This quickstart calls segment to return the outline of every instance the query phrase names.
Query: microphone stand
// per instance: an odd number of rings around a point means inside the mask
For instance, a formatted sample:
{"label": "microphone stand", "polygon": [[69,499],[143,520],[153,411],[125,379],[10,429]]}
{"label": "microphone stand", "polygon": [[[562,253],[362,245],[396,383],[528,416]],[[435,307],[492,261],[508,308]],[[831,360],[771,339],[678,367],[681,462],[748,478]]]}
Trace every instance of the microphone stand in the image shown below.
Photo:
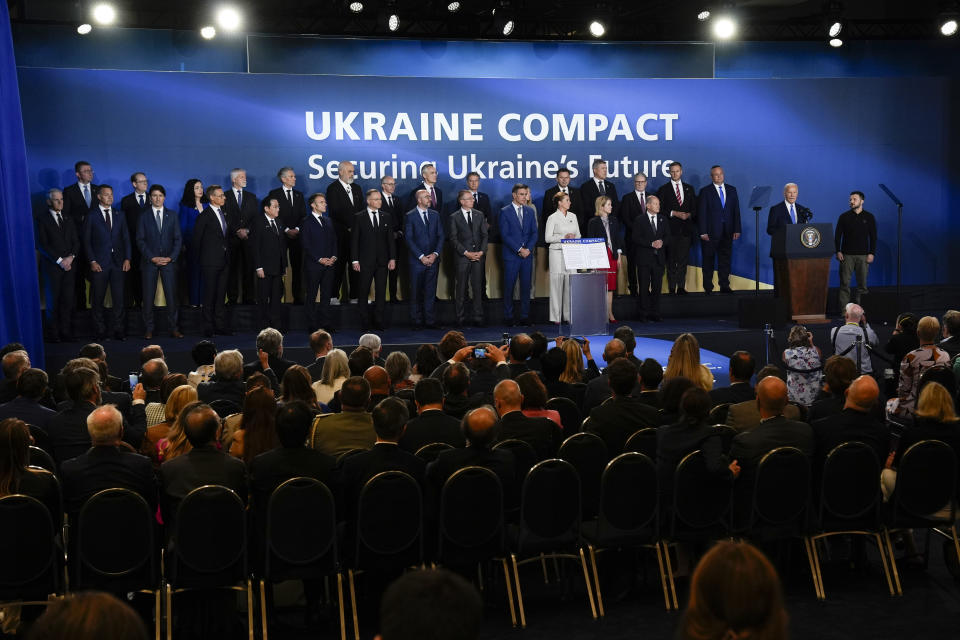
{"label": "microphone stand", "polygon": [[753,209],[755,213],[755,296],[759,296],[759,269],[760,263],[759,240],[759,230],[760,226],[759,219],[760,212],[762,207],[755,206]]}
{"label": "microphone stand", "polygon": [[886,185],[881,183],[879,186],[897,206],[897,298],[898,304],[902,309],[901,288],[902,252],[902,213],[903,203]]}

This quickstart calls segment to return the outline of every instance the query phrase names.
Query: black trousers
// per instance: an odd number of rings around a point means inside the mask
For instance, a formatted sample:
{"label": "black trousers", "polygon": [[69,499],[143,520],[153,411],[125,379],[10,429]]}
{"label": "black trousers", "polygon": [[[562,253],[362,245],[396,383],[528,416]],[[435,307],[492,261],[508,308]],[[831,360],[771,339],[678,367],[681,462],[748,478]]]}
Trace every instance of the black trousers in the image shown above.
{"label": "black trousers", "polygon": [[351,252],[350,231],[342,227],[337,229],[337,255],[338,259],[334,266],[335,274],[332,288],[333,296],[338,297],[344,302],[349,302],[350,299],[362,297],[357,295],[358,287],[358,273],[353,270],[351,264]]}
{"label": "black trousers", "polygon": [[142,312],[145,329],[150,332],[155,330],[154,311],[154,300],[156,292],[158,276],[162,282],[166,304],[166,312],[170,331],[178,330],[177,268],[177,262],[172,262],[165,266],[159,267],[152,263],[141,264],[143,297]]}
{"label": "black trousers", "polygon": [[668,288],[670,293],[674,293],[678,288],[685,288],[686,276],[689,259],[689,254],[692,243],[692,238],[687,235],[672,235],[670,239],[670,243],[667,247],[667,272]]}
{"label": "black trousers", "polygon": [[217,330],[226,330],[228,326],[225,310],[225,300],[229,269],[228,263],[217,267],[201,266],[202,292],[202,316],[205,333]]}
{"label": "black trousers", "polygon": [[[358,300],[358,307],[362,329],[366,330],[375,325],[379,327],[387,326],[385,299],[388,268],[383,265],[373,268],[365,269],[361,268],[358,278],[358,286],[355,290]],[[373,282],[375,295],[374,310],[375,315],[372,323],[369,313],[368,294]]]}
{"label": "black trousers", "polygon": [[49,329],[54,337],[64,337],[72,335],[72,317],[75,306],[75,281],[80,262],[75,259],[70,270],[65,272],[59,265],[44,261],[44,266],[47,276],[48,285],[46,303],[46,313]]}
{"label": "black trousers", "polygon": [[107,326],[104,316],[104,301],[108,285],[111,292],[113,325],[111,330],[115,333],[125,333],[124,284],[126,273],[118,266],[112,265],[102,266],[103,271],[90,273],[93,318],[97,334],[102,335],[107,334]]}
{"label": "black trousers", "polygon": [[[470,261],[463,257],[457,257],[456,262],[456,283],[455,306],[457,321],[462,324],[471,319],[478,323],[483,321],[482,293],[483,289],[484,260],[476,261]],[[466,309],[467,290],[468,284],[471,291],[471,309]]]}
{"label": "black trousers", "polygon": [[717,262],[718,283],[721,290],[729,289],[729,278],[731,266],[732,244],[732,236],[728,233],[724,233],[722,237],[715,240],[711,237],[711,242],[701,241],[702,256],[703,284],[705,291],[712,291],[713,285],[714,262]]}
{"label": "black trousers", "polygon": [[640,264],[638,268],[638,280],[640,304],[642,313],[646,315],[655,315],[659,314],[659,307],[663,275],[664,273],[664,265],[660,264],[651,264]]}
{"label": "black trousers", "polygon": [[125,294],[125,306],[130,307],[141,306],[143,299],[142,279],[141,266],[141,255],[139,250],[136,246],[136,242],[135,237],[131,237],[131,269],[126,273]]}
{"label": "black trousers", "polygon": [[[401,265],[407,265],[407,247],[404,238],[399,238],[395,240],[396,254],[396,268],[388,273],[388,287],[389,297],[392,302],[398,302],[398,290],[405,301],[410,299],[410,295],[407,277],[400,279]],[[408,273],[404,276],[411,276]]]}
{"label": "black trousers", "polygon": [[[88,300],[86,287],[89,270],[89,263],[85,255],[82,239],[79,244],[77,253],[74,260],[74,265],[71,270],[76,271],[74,279],[75,308],[82,310],[88,308]],[[76,228],[79,240],[83,238],[82,223],[78,216],[75,220]]]}
{"label": "black trousers", "polygon": [[294,304],[303,304],[302,256],[303,252],[302,246],[302,242],[298,233],[297,238],[291,238],[287,237],[286,243],[288,251],[288,259],[291,271],[292,283],[292,295]]}
{"label": "black trousers", "polygon": [[282,316],[281,298],[283,294],[283,280],[282,275],[267,275],[262,278],[255,275],[257,287],[257,303],[260,329],[271,327],[283,332],[286,328]]}
{"label": "black trousers", "polygon": [[[305,296],[304,301],[304,309],[307,320],[308,334],[320,328],[330,330],[333,325],[331,317],[329,300],[331,296],[335,273],[339,260],[332,266],[325,266],[318,264],[304,264]],[[316,302],[318,295],[320,300]]]}
{"label": "black trousers", "polygon": [[229,304],[253,304],[256,300],[256,285],[254,281],[255,273],[249,257],[248,241],[234,236],[229,240],[230,252],[230,263],[226,295]]}

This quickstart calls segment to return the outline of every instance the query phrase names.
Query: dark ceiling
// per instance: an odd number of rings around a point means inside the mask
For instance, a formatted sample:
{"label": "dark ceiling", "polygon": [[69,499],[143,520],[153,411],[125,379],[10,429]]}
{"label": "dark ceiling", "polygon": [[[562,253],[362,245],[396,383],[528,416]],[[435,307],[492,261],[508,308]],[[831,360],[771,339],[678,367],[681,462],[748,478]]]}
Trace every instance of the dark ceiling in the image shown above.
{"label": "dark ceiling", "polygon": [[[408,38],[488,39],[501,37],[495,19],[511,13],[517,22],[511,39],[559,40],[580,39],[592,40],[587,27],[592,20],[601,19],[608,29],[602,40],[673,41],[712,40],[705,23],[698,22],[697,13],[708,8],[717,16],[728,6],[739,21],[739,38],[747,40],[825,40],[826,20],[834,13],[845,19],[844,40],[925,39],[940,38],[938,17],[944,11],[958,9],[954,0],[845,0],[837,3],[821,0],[742,0],[738,2],[718,2],[714,0],[460,0],[461,9],[454,14],[446,9],[450,0],[364,0],[364,10],[357,15],[348,8],[350,0],[273,0],[266,2],[239,0],[230,3],[244,13],[244,30],[251,33],[302,34],[333,36],[385,36]],[[194,30],[211,23],[214,10],[229,0],[159,0],[149,1],[115,0],[118,27]],[[52,0],[7,0],[12,22],[74,25],[87,21],[93,1],[67,2]],[[382,20],[388,7],[401,18],[399,31],[389,34]]]}

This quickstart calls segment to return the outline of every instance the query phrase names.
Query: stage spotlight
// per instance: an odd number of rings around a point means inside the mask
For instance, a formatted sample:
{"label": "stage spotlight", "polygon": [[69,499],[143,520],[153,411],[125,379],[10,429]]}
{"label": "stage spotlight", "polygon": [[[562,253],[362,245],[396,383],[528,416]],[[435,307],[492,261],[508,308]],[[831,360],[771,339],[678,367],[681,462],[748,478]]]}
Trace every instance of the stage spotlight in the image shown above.
{"label": "stage spotlight", "polygon": [[201,28],[200,33],[201,37],[208,40],[213,39],[216,35],[216,28],[210,25],[208,25]]}
{"label": "stage spotlight", "polygon": [[589,24],[589,30],[592,36],[596,38],[599,38],[603,36],[605,32],[605,27],[603,23],[595,20]]}
{"label": "stage spotlight", "polygon": [[843,27],[843,23],[838,20],[830,23],[828,30],[828,34],[830,38],[837,38],[840,34]]}
{"label": "stage spotlight", "polygon": [[457,1],[452,1],[447,6],[447,10],[452,13],[459,11],[461,7],[461,2]]}
{"label": "stage spotlight", "polygon": [[232,7],[221,7],[216,14],[216,20],[220,27],[227,31],[232,31],[236,30],[240,27],[241,19],[239,11]]}
{"label": "stage spotlight", "polygon": [[400,25],[400,20],[398,15],[394,13],[389,15],[387,19],[387,27],[389,31],[394,32],[398,30]]}
{"label": "stage spotlight", "polygon": [[77,33],[81,35],[85,35],[89,34],[92,30],[92,26],[88,23],[82,23],[77,28]]}
{"label": "stage spotlight", "polygon": [[829,40],[829,44],[831,47],[838,48],[842,46],[843,45],[843,41],[839,38],[836,38],[836,37]]}
{"label": "stage spotlight", "polygon": [[92,12],[94,20],[101,25],[110,25],[116,20],[116,11],[112,4],[101,3],[94,6]]}
{"label": "stage spotlight", "polygon": [[364,4],[358,1],[354,1],[349,4],[349,9],[354,13],[361,13],[364,8]]}
{"label": "stage spotlight", "polygon": [[700,12],[699,12],[697,16],[698,21],[703,22],[709,19],[712,13],[708,10],[704,10]]}
{"label": "stage spotlight", "polygon": [[714,20],[712,25],[714,34],[718,39],[725,40],[732,38],[736,34],[737,28],[736,22],[731,18],[727,16],[722,16]]}
{"label": "stage spotlight", "polygon": [[515,26],[515,20],[509,19],[504,22],[501,32],[503,36],[510,36],[514,30]]}
{"label": "stage spotlight", "polygon": [[940,31],[942,35],[947,36],[954,36],[958,31],[958,20],[951,18],[942,22],[940,26]]}

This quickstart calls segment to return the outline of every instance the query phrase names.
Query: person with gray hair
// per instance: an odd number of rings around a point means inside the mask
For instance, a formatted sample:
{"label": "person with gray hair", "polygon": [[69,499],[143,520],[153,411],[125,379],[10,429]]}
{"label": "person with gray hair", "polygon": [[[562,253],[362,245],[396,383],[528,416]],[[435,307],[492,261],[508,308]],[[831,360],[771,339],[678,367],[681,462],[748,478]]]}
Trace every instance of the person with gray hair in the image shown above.
{"label": "person with gray hair", "polygon": [[947,352],[952,360],[960,353],[960,311],[954,310],[948,310],[944,315],[942,319],[942,324],[943,340],[940,341],[938,346]]}
{"label": "person with gray hair", "polygon": [[[255,372],[263,372],[270,378],[270,374],[266,371],[271,370],[275,377],[279,381],[288,368],[296,363],[289,360],[283,359],[283,336],[277,329],[269,327],[260,331],[256,339],[257,360],[243,366],[243,379],[245,380]],[[274,386],[275,391],[278,386]]]}
{"label": "person with gray hair", "polygon": [[[240,167],[230,170],[230,188],[225,191],[225,208],[228,220],[237,228],[234,236],[230,238],[230,270],[227,286],[227,303],[231,305],[240,303],[245,304],[255,304],[256,294],[253,276],[253,265],[249,264],[246,247],[252,222],[259,212],[258,199],[254,192],[247,190],[247,171]],[[239,291],[242,283],[242,297]]]}
{"label": "person with gray hair", "polygon": [[59,189],[50,189],[47,195],[47,214],[42,213],[35,218],[37,237],[37,246],[43,268],[41,272],[45,275],[46,316],[49,340],[55,342],[74,340],[71,320],[76,301],[75,289],[78,269],[73,265],[80,248],[80,241],[76,225],[64,216],[64,195]]}
{"label": "person with gray hair", "polygon": [[380,337],[378,335],[371,333],[366,333],[361,335],[358,341],[358,345],[368,348],[371,352],[374,359],[374,364],[380,366],[384,366],[384,361],[381,357],[382,342]]}
{"label": "person with gray hair", "polygon": [[357,301],[357,273],[348,268],[351,247],[351,237],[356,213],[364,210],[366,204],[361,186],[354,181],[355,167],[350,161],[340,161],[338,168],[337,179],[329,184],[325,193],[330,215],[333,221],[337,239],[337,253],[338,259],[334,265],[335,275],[331,290],[334,300],[341,295],[341,285],[343,285],[342,302]]}
{"label": "person with gray hair", "polygon": [[302,256],[302,245],[300,235],[300,231],[305,221],[307,210],[306,201],[302,192],[294,188],[296,184],[296,175],[294,169],[289,166],[284,166],[278,172],[277,176],[282,186],[269,192],[264,202],[268,203],[270,199],[277,199],[280,209],[278,220],[279,227],[286,239],[286,248],[289,252],[289,262],[292,279],[292,286],[293,304],[303,304],[303,288],[301,272]]}
{"label": "person with gray hair", "polygon": [[844,313],[845,324],[839,327],[834,327],[830,333],[834,353],[845,357],[857,363],[857,338],[861,336],[863,344],[860,348],[859,373],[873,373],[870,353],[867,345],[875,348],[878,344],[878,336],[867,322],[865,312],[859,304],[849,303],[845,306]]}
{"label": "person with gray hair", "polygon": [[23,371],[29,369],[31,365],[29,357],[26,351],[22,350],[16,350],[3,355],[2,362],[3,381],[0,385],[0,403],[5,403],[14,399],[17,395],[16,387],[17,381]]}
{"label": "person with gray hair", "polygon": [[242,377],[244,368],[242,354],[237,350],[223,350],[216,355],[214,361],[214,376],[208,381],[198,383],[197,388],[198,399],[203,402],[209,403],[219,400],[227,400],[241,406],[244,398],[244,388]]}

